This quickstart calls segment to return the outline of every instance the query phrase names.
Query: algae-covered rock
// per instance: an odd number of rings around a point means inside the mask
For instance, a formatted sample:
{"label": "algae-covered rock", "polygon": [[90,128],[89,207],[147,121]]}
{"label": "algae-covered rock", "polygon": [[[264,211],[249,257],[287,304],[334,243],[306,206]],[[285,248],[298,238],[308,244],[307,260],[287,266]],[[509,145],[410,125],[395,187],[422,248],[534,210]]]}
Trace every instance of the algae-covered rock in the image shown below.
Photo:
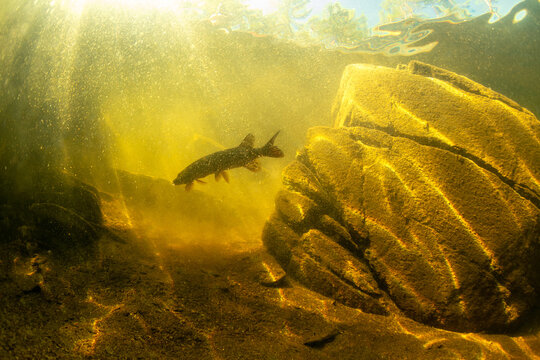
{"label": "algae-covered rock", "polygon": [[309,287],[346,304],[373,313],[400,311],[418,321],[448,329],[466,331],[504,331],[519,323],[537,304],[540,285],[540,157],[540,123],[531,113],[509,100],[465,78],[425,64],[412,63],[408,71],[352,64],[345,71],[335,108],[336,128],[319,127],[310,129],[305,147],[283,173],[284,188],[277,197],[275,213],[266,225],[263,238],[268,249],[289,273]]}
{"label": "algae-covered rock", "polygon": [[506,97],[468,79],[443,69],[414,61],[404,70],[398,71],[388,68],[369,65],[351,65],[346,68],[334,108],[335,126],[358,126],[378,129],[394,136],[407,137],[417,142],[451,151],[465,156],[505,181],[523,196],[540,206],[540,149],[538,145],[540,137],[540,123],[533,114]]}
{"label": "algae-covered rock", "polygon": [[74,255],[72,251],[83,254],[89,250],[88,245],[92,246],[107,230],[103,225],[103,219],[98,192],[95,188],[69,175],[51,171],[36,173],[30,186],[15,191],[9,196],[5,195],[0,198],[0,213],[2,217],[0,229],[4,235],[3,240],[7,243],[19,243],[31,256],[36,252],[47,250],[52,250],[53,254],[66,257],[69,262],[69,257]]}

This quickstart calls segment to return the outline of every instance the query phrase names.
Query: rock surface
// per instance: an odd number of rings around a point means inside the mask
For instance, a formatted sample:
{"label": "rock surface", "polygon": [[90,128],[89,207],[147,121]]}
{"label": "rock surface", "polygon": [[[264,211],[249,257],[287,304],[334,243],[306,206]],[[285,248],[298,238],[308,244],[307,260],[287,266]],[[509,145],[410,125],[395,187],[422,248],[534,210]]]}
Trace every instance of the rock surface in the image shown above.
{"label": "rock surface", "polygon": [[457,331],[507,331],[520,322],[537,305],[540,282],[540,165],[540,123],[530,112],[502,96],[461,76],[422,63],[414,62],[403,70],[352,64],[345,71],[334,110],[336,128],[317,127],[310,129],[305,147],[283,173],[283,189],[276,198],[276,211],[265,227],[263,238],[265,245],[289,274],[314,290],[348,305],[376,314],[400,312],[423,323]]}
{"label": "rock surface", "polygon": [[34,172],[30,186],[18,189],[18,184],[11,183],[4,179],[3,186],[13,189],[11,193],[6,192],[0,198],[0,214],[2,218],[0,229],[3,235],[2,242],[18,246],[22,252],[32,256],[35,252],[52,251],[54,254],[68,258],[88,253],[105,230],[102,224],[103,220],[98,190],[91,186],[71,176],[55,171]]}

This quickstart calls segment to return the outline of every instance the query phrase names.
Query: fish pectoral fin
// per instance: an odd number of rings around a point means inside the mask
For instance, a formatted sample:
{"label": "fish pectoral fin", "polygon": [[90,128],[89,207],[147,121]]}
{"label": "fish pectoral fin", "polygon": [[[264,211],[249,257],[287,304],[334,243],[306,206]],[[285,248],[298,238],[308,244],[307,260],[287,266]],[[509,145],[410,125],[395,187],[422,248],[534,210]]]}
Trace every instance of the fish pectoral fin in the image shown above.
{"label": "fish pectoral fin", "polygon": [[261,167],[259,161],[256,159],[250,162],[245,165],[244,166],[244,167],[253,172],[257,172],[261,170]]}
{"label": "fish pectoral fin", "polygon": [[194,184],[193,182],[186,184],[185,189],[185,191],[189,191],[193,188]]}
{"label": "fish pectoral fin", "polygon": [[206,182],[202,180],[198,179],[196,179],[196,183],[197,182],[201,184],[206,184]]}
{"label": "fish pectoral fin", "polygon": [[224,179],[228,184],[229,182],[229,175],[226,171],[222,171],[220,174]]}
{"label": "fish pectoral fin", "polygon": [[253,134],[248,134],[244,139],[239,146],[242,147],[253,148],[254,146],[254,144],[255,138]]}
{"label": "fish pectoral fin", "polygon": [[225,171],[215,172],[215,180],[218,181],[222,178],[228,183],[229,183],[229,176],[227,172]]}

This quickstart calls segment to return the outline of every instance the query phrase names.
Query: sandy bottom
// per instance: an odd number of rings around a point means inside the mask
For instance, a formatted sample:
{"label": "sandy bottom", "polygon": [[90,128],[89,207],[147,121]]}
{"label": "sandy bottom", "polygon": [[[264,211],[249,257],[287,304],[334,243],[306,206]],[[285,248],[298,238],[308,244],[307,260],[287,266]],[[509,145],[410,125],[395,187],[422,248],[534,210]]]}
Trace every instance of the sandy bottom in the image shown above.
{"label": "sandy bottom", "polygon": [[540,359],[540,341],[538,321],[514,335],[466,334],[445,331],[424,326],[404,317],[371,315],[349,308],[308,290],[289,279],[273,284],[280,276],[280,269],[255,239],[250,243],[232,245],[225,239],[221,242],[184,244],[127,230],[122,233],[125,243],[103,238],[95,249],[80,253],[70,261],[50,253],[31,258],[18,257],[7,245],[0,251],[0,358],[27,358],[230,359]]}

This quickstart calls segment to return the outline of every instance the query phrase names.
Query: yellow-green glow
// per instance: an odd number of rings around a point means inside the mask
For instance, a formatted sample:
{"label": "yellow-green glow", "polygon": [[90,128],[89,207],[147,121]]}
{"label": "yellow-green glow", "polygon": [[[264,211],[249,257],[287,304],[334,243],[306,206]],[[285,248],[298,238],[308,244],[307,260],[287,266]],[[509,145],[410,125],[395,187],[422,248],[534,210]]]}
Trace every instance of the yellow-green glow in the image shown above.
{"label": "yellow-green glow", "polygon": [[[66,4],[70,6],[72,11],[77,14],[81,14],[87,6],[103,5],[127,9],[145,11],[151,9],[155,9],[165,11],[180,12],[185,1],[173,0],[70,0],[59,1],[62,4]],[[198,1],[189,1],[190,6],[197,5]],[[54,6],[57,2],[57,0],[51,0],[51,6]]]}
{"label": "yellow-green glow", "polygon": [[279,0],[246,0],[245,3],[249,8],[261,10],[264,15],[270,14],[278,10],[279,4]]}

